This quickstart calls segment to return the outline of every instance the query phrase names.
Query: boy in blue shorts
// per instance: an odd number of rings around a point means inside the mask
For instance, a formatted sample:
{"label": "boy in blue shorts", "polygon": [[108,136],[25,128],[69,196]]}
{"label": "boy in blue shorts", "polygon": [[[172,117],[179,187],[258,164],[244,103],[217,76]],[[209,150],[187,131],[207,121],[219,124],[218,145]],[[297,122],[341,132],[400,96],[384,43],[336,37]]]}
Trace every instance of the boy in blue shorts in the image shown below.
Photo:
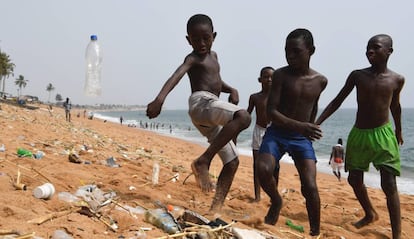
{"label": "boy in blue shorts", "polygon": [[[349,171],[348,181],[365,212],[365,217],[354,223],[355,227],[360,228],[378,219],[378,215],[371,204],[364,182],[364,172],[368,171],[370,162],[380,171],[382,189],[386,195],[392,230],[392,238],[397,239],[401,238],[401,219],[400,204],[396,180],[396,176],[400,176],[400,167],[399,144],[403,144],[401,125],[401,117],[400,94],[405,81],[404,77],[389,69],[387,65],[389,57],[393,51],[392,39],[389,35],[381,34],[372,37],[368,42],[366,50],[366,55],[372,67],[352,71],[348,77],[342,89],[326,108],[315,123],[320,124],[338,109],[342,103],[355,87],[357,91],[357,100],[358,108],[355,123],[349,134],[347,142],[345,161],[345,170]],[[390,110],[395,124],[395,133],[389,118]]]}
{"label": "boy in blue shorts", "polygon": [[[204,153],[191,163],[191,168],[196,178],[196,182],[203,192],[210,192],[213,188],[209,175],[209,168],[214,155],[218,154],[222,160],[223,166],[218,179],[216,191],[210,209],[211,212],[216,212],[221,208],[228,193],[239,164],[238,153],[236,146],[232,141],[239,133],[250,125],[251,117],[247,111],[236,105],[239,101],[238,95],[238,91],[228,85],[221,79],[219,61],[218,63],[217,53],[211,50],[212,44],[216,36],[216,32],[214,32],[212,21],[208,16],[201,14],[196,14],[189,19],[187,23],[187,40],[194,50],[186,56],[183,62],[166,82],[157,96],[147,107],[147,117],[154,118],[160,114],[162,106],[168,94],[179,82],[186,73],[189,77],[192,95],[189,98],[189,114],[193,123],[203,136],[205,136],[210,144]],[[219,100],[220,92],[229,93],[229,102]]]}
{"label": "boy in blue shorts", "polygon": [[312,33],[306,29],[296,29],[287,35],[285,47],[287,66],[275,70],[272,79],[272,85],[267,104],[267,114],[272,123],[267,129],[259,151],[258,172],[260,183],[263,189],[271,199],[271,205],[265,218],[265,223],[274,225],[278,219],[282,205],[282,198],[278,192],[279,170],[279,161],[285,153],[289,153],[294,161],[300,177],[302,195],[305,197],[310,227],[310,235],[320,235],[320,200],[316,180],[316,158],[311,140],[319,139],[322,135],[318,125],[313,123],[316,117],[318,106],[318,101],[321,93],[327,86],[327,78],[309,67],[310,59],[315,50]]}

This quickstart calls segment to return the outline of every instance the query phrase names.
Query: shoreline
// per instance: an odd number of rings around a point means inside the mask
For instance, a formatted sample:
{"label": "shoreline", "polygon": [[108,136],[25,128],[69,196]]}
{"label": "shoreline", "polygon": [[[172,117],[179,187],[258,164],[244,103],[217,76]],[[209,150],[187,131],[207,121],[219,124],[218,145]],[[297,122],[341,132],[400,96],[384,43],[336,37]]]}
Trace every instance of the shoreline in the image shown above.
{"label": "shoreline", "polygon": [[[189,143],[194,143],[199,145],[205,148],[208,147],[208,143],[206,141],[203,136],[201,136],[194,138],[189,138],[182,135],[176,134],[170,134],[167,129],[163,130],[159,130],[145,129],[136,127],[136,129],[142,130],[150,132],[175,139],[180,139],[185,141]],[[412,186],[414,183],[414,172],[411,172],[407,169],[402,169],[402,175],[409,175],[405,177],[397,177],[397,182],[399,193],[409,195],[414,195],[414,189]],[[369,172],[365,172],[365,182],[368,187],[381,190],[380,179],[380,173],[371,164]],[[327,164],[329,161],[328,154],[325,158],[317,155],[317,159],[318,161],[317,166],[318,174],[321,173],[329,175],[333,175],[331,166]],[[239,155],[247,157],[252,158],[252,154],[251,149],[246,147],[240,148],[238,145]],[[107,120],[118,125],[119,123],[118,119],[111,117],[100,115],[98,114],[97,118],[101,120]],[[281,160],[281,163],[289,164],[293,165],[294,163],[289,155],[284,155]],[[342,169],[342,179],[345,180],[349,174]],[[135,130],[135,126],[130,128]]]}

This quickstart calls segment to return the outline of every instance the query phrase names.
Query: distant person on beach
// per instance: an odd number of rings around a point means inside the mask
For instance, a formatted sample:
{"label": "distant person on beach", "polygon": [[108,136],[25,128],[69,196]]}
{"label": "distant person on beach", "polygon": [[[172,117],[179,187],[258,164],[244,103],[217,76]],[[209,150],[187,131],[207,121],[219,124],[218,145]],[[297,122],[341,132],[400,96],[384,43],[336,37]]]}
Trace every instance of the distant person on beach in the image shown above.
{"label": "distant person on beach", "polygon": [[[197,184],[201,188],[203,192],[211,192],[214,188],[212,182],[210,181],[209,170],[211,162],[216,153],[219,155],[223,163],[223,167],[218,178],[216,191],[210,209],[211,213],[220,210],[229,191],[239,164],[238,153],[237,149],[232,141],[239,133],[250,125],[251,117],[247,111],[236,105],[239,102],[238,91],[228,85],[221,79],[219,61],[218,63],[217,53],[211,50],[212,45],[217,33],[214,33],[212,20],[208,16],[201,14],[193,15],[188,21],[187,26],[187,40],[194,50],[186,56],[183,62],[166,82],[157,96],[147,107],[147,117],[154,118],[159,115],[163,104],[168,94],[179,82],[186,73],[189,77],[192,95],[189,98],[189,114],[193,123],[203,136],[207,138],[210,144],[204,153],[192,162],[191,167],[196,179]],[[220,92],[229,93],[229,102],[219,100]]]}
{"label": "distant person on beach", "polygon": [[[380,171],[381,179],[381,186],[386,196],[388,209],[390,217],[393,239],[401,238],[401,220],[400,203],[396,180],[396,176],[400,176],[400,164],[399,145],[403,144],[401,125],[401,116],[400,93],[403,87],[405,80],[403,76],[393,71],[387,67],[388,60],[393,51],[393,41],[389,35],[379,34],[369,39],[366,50],[366,56],[371,66],[366,68],[352,71],[348,77],[343,87],[336,97],[331,101],[315,123],[320,124],[336,111],[355,87],[358,108],[355,123],[348,136],[345,160],[345,170],[349,171],[348,182],[352,187],[357,198],[364,210],[365,214],[364,218],[354,224],[355,227],[360,228],[379,219],[378,215],[371,204],[364,181],[364,172],[369,171],[369,164],[372,162],[376,169]],[[395,133],[389,118],[389,111],[391,111],[395,126]]]}
{"label": "distant person on beach", "polygon": [[331,165],[333,172],[333,173],[338,179],[339,182],[341,179],[341,171],[344,165],[344,150],[342,138],[339,138],[336,145],[332,147],[329,163]]}
{"label": "distant person on beach", "polygon": [[272,123],[267,129],[260,148],[257,169],[261,186],[271,200],[271,205],[264,220],[266,224],[274,225],[278,220],[282,204],[282,199],[278,191],[279,174],[280,166],[279,161],[286,152],[292,157],[299,175],[302,194],[305,198],[310,227],[310,235],[320,235],[320,199],[316,181],[316,157],[312,143],[312,141],[322,138],[322,133],[318,125],[314,124],[317,113],[319,96],[326,87],[327,83],[327,78],[309,67],[311,57],[315,51],[313,37],[310,31],[306,29],[296,29],[288,34],[285,45],[285,54],[288,65],[275,70],[272,79],[272,84],[267,104],[267,115]]}
{"label": "distant person on beach", "polygon": [[260,72],[260,76],[257,81],[261,84],[261,91],[255,93],[250,95],[249,100],[247,111],[251,114],[254,109],[256,114],[256,123],[253,131],[252,140],[253,165],[254,183],[254,188],[255,196],[254,201],[257,202],[261,200],[260,193],[260,185],[257,173],[256,166],[258,158],[259,150],[264,134],[268,125],[270,121],[267,116],[266,110],[266,106],[269,93],[271,85],[274,68],[268,66],[262,68]]}
{"label": "distant person on beach", "polygon": [[66,98],[66,100],[63,104],[64,110],[65,108],[66,121],[70,122],[71,120],[71,112],[70,114],[71,107],[71,103],[69,98]]}
{"label": "distant person on beach", "polygon": [[123,122],[123,118],[124,117],[120,116],[120,123],[122,126]]}

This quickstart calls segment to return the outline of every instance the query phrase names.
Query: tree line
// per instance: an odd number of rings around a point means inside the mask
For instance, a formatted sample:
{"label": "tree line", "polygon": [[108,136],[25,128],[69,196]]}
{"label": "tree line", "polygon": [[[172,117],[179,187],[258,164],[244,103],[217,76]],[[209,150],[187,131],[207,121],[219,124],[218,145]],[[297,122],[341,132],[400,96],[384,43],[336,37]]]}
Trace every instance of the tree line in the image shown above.
{"label": "tree line", "polygon": [[[3,98],[7,97],[7,95],[12,95],[7,93],[6,92],[5,85],[6,81],[9,77],[14,76],[15,65],[12,61],[12,60],[8,54],[0,49],[0,88],[1,88],[0,92],[0,96]],[[18,88],[18,93],[17,97],[20,97],[22,94],[22,89],[26,87],[29,81],[22,75],[20,73],[19,76],[15,79],[14,83]],[[46,90],[49,94],[48,98],[48,102],[50,102],[51,92],[55,90],[55,87],[51,84],[53,83],[49,83],[46,87]],[[58,101],[62,101],[63,99],[61,95],[57,93],[55,100]]]}

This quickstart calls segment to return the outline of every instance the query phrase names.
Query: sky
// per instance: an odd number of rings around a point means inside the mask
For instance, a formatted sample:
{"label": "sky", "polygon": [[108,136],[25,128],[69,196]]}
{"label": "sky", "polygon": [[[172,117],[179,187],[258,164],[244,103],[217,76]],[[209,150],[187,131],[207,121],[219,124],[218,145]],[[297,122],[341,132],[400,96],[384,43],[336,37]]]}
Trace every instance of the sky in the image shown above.
{"label": "sky", "polygon": [[[222,80],[239,91],[240,106],[247,108],[250,94],[260,91],[260,85],[257,80],[261,67],[268,66],[278,68],[286,65],[284,50],[286,36],[295,28],[307,28],[313,33],[316,51],[311,60],[311,67],[328,78],[328,85],[320,98],[319,107],[323,108],[336,96],[351,71],[369,66],[365,53],[367,42],[374,35],[384,33],[391,35],[394,42],[394,51],[388,62],[389,68],[403,75],[406,80],[400,101],[403,108],[414,108],[414,95],[408,90],[413,88],[414,71],[411,45],[414,38],[414,29],[410,23],[414,15],[414,7],[412,1],[357,0],[337,1],[316,0],[308,1],[277,1],[211,0],[207,1],[185,0],[120,0],[73,0],[69,1],[51,0],[0,0],[2,8],[0,16],[0,49],[9,55],[15,66],[14,75],[6,80],[6,92],[17,95],[19,89],[13,82],[21,74],[28,82],[21,94],[34,95],[47,103],[50,93],[45,89],[50,82],[55,88],[50,95],[50,101],[54,102],[56,94],[70,98],[73,104],[113,104],[146,105],[154,99],[165,82],[192,50],[186,39],[186,25],[188,18],[195,14],[202,13],[211,16],[217,34],[212,49],[218,53]],[[92,34],[96,34],[103,51],[102,80],[102,95],[98,97],[86,97],[83,92],[85,77],[85,50]],[[186,109],[190,90],[189,79],[185,76],[167,98],[164,107],[168,109]],[[343,104],[341,108],[356,108],[355,89]],[[227,100],[227,95],[222,93],[221,98]]]}

